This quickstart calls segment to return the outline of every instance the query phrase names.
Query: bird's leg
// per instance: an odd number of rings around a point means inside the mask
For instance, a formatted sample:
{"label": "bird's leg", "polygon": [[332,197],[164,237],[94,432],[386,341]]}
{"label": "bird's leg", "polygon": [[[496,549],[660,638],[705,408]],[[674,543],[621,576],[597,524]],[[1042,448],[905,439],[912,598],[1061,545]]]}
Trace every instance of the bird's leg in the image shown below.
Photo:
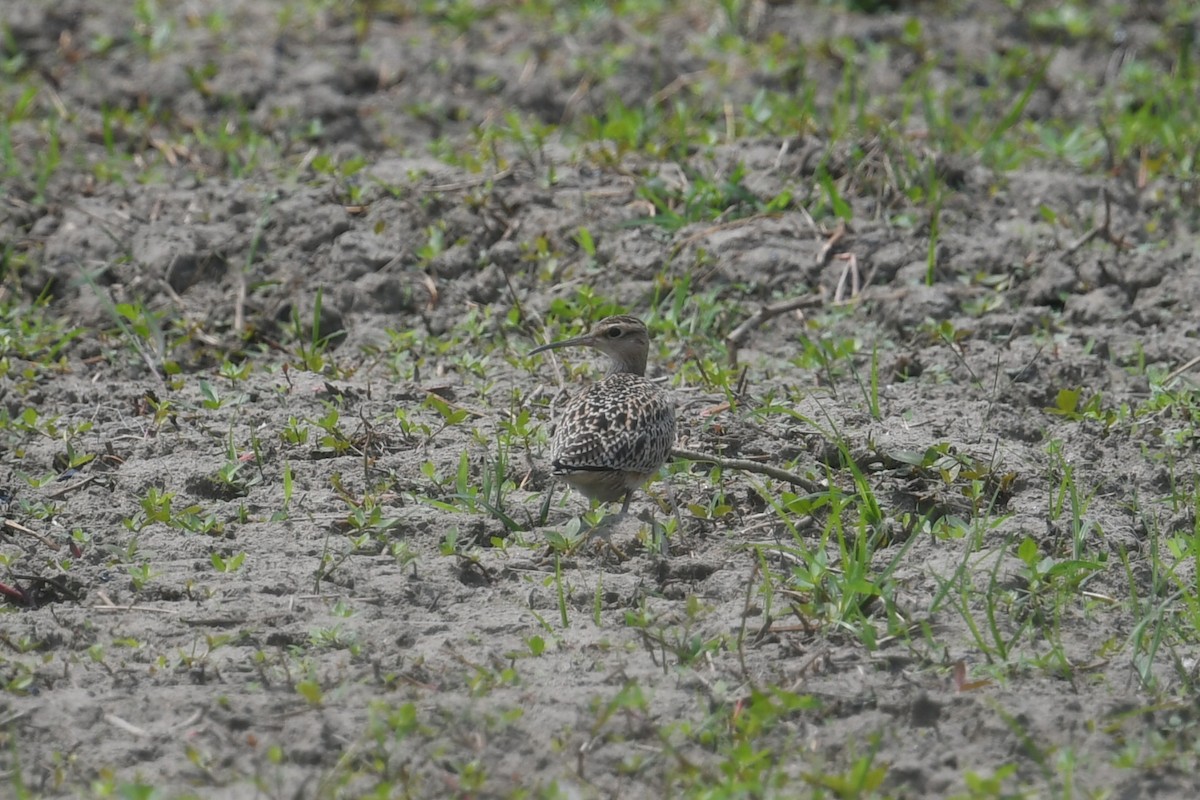
{"label": "bird's leg", "polygon": [[[649,550],[663,557],[670,557],[670,547],[668,539],[669,532],[667,526],[660,523],[656,511],[661,507],[662,499],[651,493],[651,499],[656,501],[646,509],[645,514],[639,514],[639,518],[649,524],[647,544]],[[669,480],[665,482],[670,505],[674,512],[675,526],[674,530],[678,531],[682,529],[682,524],[672,484]]]}
{"label": "bird's leg", "polygon": [[[665,482],[669,500],[671,504],[676,526],[675,531],[677,535],[681,535],[683,528],[683,524],[677,500],[672,483],[669,478]],[[660,547],[661,554],[665,557],[670,555],[669,542],[667,538],[665,530],[660,529],[661,534]]]}
{"label": "bird's leg", "polygon": [[596,536],[599,540],[596,545],[596,552],[606,549],[616,556],[619,561],[627,561],[628,557],[612,540],[613,530],[616,525],[627,513],[630,502],[632,491],[627,491],[621,513],[614,515],[607,515],[596,524],[589,533],[588,537]]}

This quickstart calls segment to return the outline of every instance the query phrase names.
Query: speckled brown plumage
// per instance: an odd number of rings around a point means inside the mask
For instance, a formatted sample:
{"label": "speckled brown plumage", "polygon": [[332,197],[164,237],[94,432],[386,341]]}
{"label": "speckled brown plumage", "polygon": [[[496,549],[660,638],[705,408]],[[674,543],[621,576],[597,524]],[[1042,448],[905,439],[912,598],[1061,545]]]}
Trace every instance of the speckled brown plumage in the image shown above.
{"label": "speckled brown plumage", "polygon": [[644,377],[650,339],[645,325],[638,318],[621,315],[604,319],[586,335],[538,347],[532,353],[560,347],[589,346],[610,356],[609,374],[570,400],[556,419],[551,451],[551,462],[555,475],[590,499],[609,503],[624,497],[622,513],[627,512],[633,492],[657,472],[666,461],[675,442],[675,409],[665,391]]}

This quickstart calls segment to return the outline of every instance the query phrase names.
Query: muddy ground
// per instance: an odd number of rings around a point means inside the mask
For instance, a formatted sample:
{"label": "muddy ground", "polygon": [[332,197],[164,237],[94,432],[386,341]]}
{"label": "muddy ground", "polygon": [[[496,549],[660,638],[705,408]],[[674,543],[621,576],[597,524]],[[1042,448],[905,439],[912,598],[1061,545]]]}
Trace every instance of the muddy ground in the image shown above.
{"label": "muddy ground", "polygon": [[[817,108],[834,108],[844,72],[839,36],[859,44],[862,87],[871,98],[899,95],[921,60],[901,44],[909,18],[922,19],[932,86],[961,86],[954,113],[1005,113],[960,67],[1017,48],[1054,56],[1023,114],[1063,112],[1083,120],[1120,48],[1149,47],[1161,33],[1152,7],[1117,17],[1122,42],[1046,41],[1005,3],[924,4],[871,15],[803,3],[750,4],[738,21],[705,4],[662,14],[652,28],[605,16],[565,31],[497,6],[460,30],[446,4],[441,15],[381,11],[368,21],[318,5],[222,2],[224,25],[188,2],[130,8],[72,0],[8,5],[4,50],[41,89],[33,103],[56,123],[61,162],[41,177],[46,125],[14,122],[11,147],[31,174],[6,181],[0,235],[26,267],[5,272],[6,298],[48,297],[48,313],[83,332],[61,351],[62,365],[26,378],[20,358],[0,384],[8,418],[4,470],[13,527],[0,538],[10,596],[1,615],[0,778],[37,796],[99,795],[118,784],[149,784],[168,796],[247,797],[388,796],[503,796],[522,787],[572,797],[665,797],[716,752],[671,723],[700,727],[772,684],[817,703],[789,714],[758,744],[777,753],[768,795],[794,796],[870,754],[887,796],[945,797],[1012,764],[1007,790],[1063,791],[1062,753],[1076,761],[1075,789],[1132,797],[1187,792],[1193,742],[1183,695],[1196,645],[1181,641],[1137,675],[1130,593],[1169,599],[1148,565],[1153,532],[1192,530],[1196,508],[1170,500],[1195,479],[1194,442],[1180,420],[1125,427],[1049,413],[1062,391],[1083,387],[1110,409],[1147,400],[1147,366],[1168,372],[1196,355],[1197,266],[1185,185],[1139,181],[1135,163],[1092,175],[1046,161],[999,173],[974,158],[804,125],[784,135],[725,138],[661,160],[558,136],[479,136],[512,127],[505,115],[567,127],[618,98],[626,105],[750,103],[758,92],[815,92]],[[674,376],[683,447],[782,465],[855,494],[844,441],[892,527],[872,567],[899,557],[891,582],[904,624],[876,612],[877,644],[791,610],[792,596],[763,584],[763,567],[787,574],[788,523],[763,500],[797,489],[760,475],[679,461],[669,472],[683,515],[664,558],[647,531],[671,516],[663,483],[652,484],[614,538],[627,558],[581,549],[554,563],[545,542],[586,509],[579,497],[557,492],[545,467],[545,435],[560,380],[573,387],[588,358],[526,359],[524,353],[603,303],[678,323],[651,350],[652,374]],[[1019,541],[1058,558],[1082,541],[1085,559],[1103,562],[1040,636],[1009,609],[999,625],[1017,637],[1006,660],[984,652],[943,588],[969,573],[974,614],[987,586],[1020,587]],[[646,179],[671,187],[735,174],[759,203],[792,192],[784,210],[672,227],[647,223]],[[767,303],[812,298],[750,330],[737,353],[744,384],[733,405],[693,365],[727,365],[725,335]],[[704,50],[721,27],[807,55],[799,75]],[[940,446],[982,465],[983,505],[901,457]],[[500,462],[517,531],[453,497],[462,453],[474,487]],[[930,169],[945,181],[931,286],[929,215],[901,183]],[[853,223],[828,251],[837,220],[819,207],[818,169],[839,180]],[[1055,510],[1066,469],[1083,497],[1078,536]],[[1122,768],[1119,756],[1181,737],[1159,769]],[[906,514],[961,521],[959,538],[904,530]],[[814,341],[858,343],[827,370],[800,354]],[[848,260],[853,255],[864,283],[858,297],[838,284]],[[816,541],[823,523],[795,514],[796,536]],[[1112,235],[1077,241],[1102,218],[1106,195]],[[307,332],[319,297],[324,344],[315,348]],[[241,381],[219,374],[225,357],[252,367]],[[467,412],[449,425],[430,393]],[[170,514],[154,518],[154,492],[172,493]],[[869,406],[872,360],[878,365],[878,415]],[[335,408],[342,439],[319,427]],[[525,436],[512,431],[520,410],[532,410]],[[917,116],[897,136],[922,140]],[[703,520],[715,497],[728,513]],[[598,66],[621,47],[620,69]],[[1162,701],[1173,711],[1130,713]]]}

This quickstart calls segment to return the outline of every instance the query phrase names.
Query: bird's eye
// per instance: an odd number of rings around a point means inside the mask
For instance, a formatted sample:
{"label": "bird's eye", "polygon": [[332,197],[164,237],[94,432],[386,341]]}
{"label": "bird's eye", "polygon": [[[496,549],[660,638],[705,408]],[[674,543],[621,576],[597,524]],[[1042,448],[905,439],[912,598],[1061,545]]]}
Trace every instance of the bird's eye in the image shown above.
{"label": "bird's eye", "polygon": [[613,339],[620,338],[622,334],[621,328],[612,328],[606,334],[608,338]]}

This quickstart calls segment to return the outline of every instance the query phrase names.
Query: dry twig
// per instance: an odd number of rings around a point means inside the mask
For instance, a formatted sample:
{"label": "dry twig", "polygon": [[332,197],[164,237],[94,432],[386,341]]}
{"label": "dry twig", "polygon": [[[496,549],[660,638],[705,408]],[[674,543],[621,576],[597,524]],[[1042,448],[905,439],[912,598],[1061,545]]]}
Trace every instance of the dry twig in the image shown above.
{"label": "dry twig", "polygon": [[1101,188],[1101,198],[1104,205],[1104,215],[1102,224],[1093,226],[1066,249],[1065,254],[1070,255],[1077,251],[1093,239],[1099,236],[1119,250],[1129,248],[1131,244],[1122,236],[1114,233],[1111,228],[1111,204],[1106,190]]}
{"label": "dry twig", "polygon": [[1200,363],[1200,356],[1196,356],[1184,363],[1168,374],[1163,383],[1165,385],[1170,383],[1195,366]]}
{"label": "dry twig", "polygon": [[738,350],[750,333],[772,318],[791,311],[810,306],[818,305],[825,299],[823,291],[816,294],[807,295],[764,305],[757,311],[726,336],[725,340],[729,351],[729,358],[731,365],[736,365]]}
{"label": "dry twig", "polygon": [[58,499],[76,490],[81,489],[94,482],[98,479],[99,475],[89,475],[81,480],[67,485],[47,494],[47,499]]}
{"label": "dry twig", "polygon": [[834,230],[829,236],[818,252],[816,260],[818,266],[825,267],[833,255],[834,250],[837,246],[846,236],[847,230],[844,220],[840,220]]}
{"label": "dry twig", "polygon": [[59,545],[25,526],[13,520],[6,518],[2,520],[2,527],[16,532],[23,533],[36,539],[48,547],[54,550],[60,550]]}
{"label": "dry twig", "polygon": [[821,493],[826,491],[827,487],[800,475],[781,468],[744,459],[732,459],[675,447],[670,454],[676,458],[713,464],[725,469],[732,469],[764,475],[799,487],[810,493]]}

